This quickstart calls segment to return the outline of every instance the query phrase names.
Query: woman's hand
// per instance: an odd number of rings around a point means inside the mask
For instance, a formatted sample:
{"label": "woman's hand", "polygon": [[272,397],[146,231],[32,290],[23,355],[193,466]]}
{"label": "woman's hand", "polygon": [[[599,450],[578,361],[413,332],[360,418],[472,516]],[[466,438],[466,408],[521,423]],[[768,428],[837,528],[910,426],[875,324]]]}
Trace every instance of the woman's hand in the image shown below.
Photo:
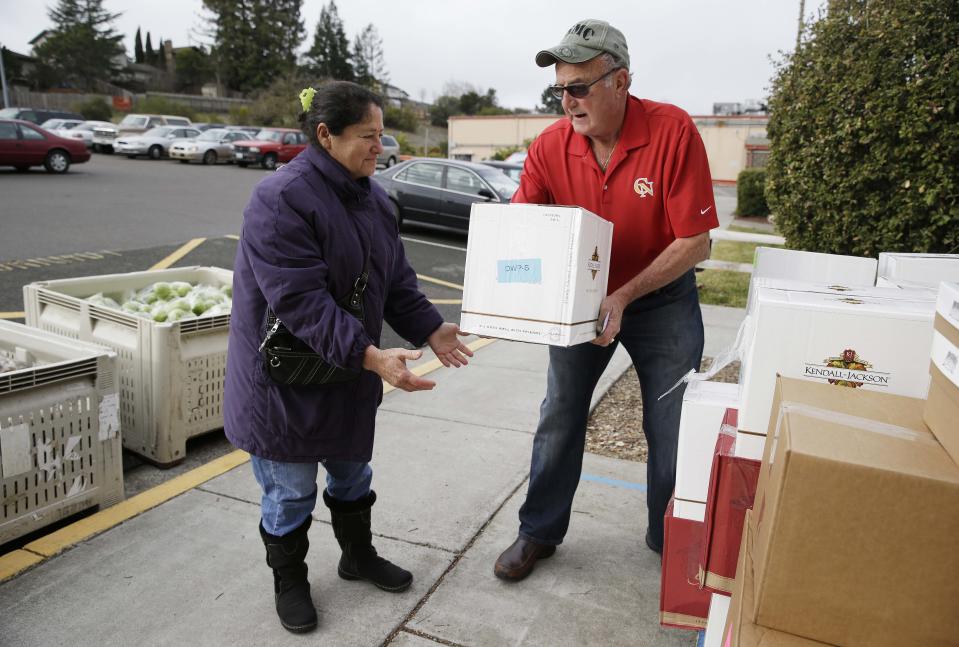
{"label": "woman's hand", "polygon": [[468,364],[467,357],[473,357],[473,352],[457,337],[469,335],[460,331],[459,327],[455,323],[444,322],[428,337],[428,344],[442,364],[446,367],[460,367]]}
{"label": "woman's hand", "polygon": [[424,390],[432,390],[435,386],[435,382],[420,377],[411,372],[406,366],[406,360],[418,360],[422,355],[422,351],[416,350],[408,350],[400,348],[381,349],[371,345],[366,348],[364,355],[363,368],[374,372],[391,385],[399,389],[409,392]]}

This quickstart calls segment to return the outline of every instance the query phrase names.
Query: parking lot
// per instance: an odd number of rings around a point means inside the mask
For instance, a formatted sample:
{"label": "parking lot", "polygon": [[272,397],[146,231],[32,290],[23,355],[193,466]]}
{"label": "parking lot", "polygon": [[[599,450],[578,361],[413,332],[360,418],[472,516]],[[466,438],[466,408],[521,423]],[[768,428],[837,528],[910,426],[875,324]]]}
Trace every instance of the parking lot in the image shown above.
{"label": "parking lot", "polygon": [[[157,267],[214,266],[232,269],[243,209],[255,184],[267,175],[266,171],[229,165],[207,166],[97,154],[86,164],[75,165],[66,175],[51,175],[38,168],[22,174],[10,169],[0,170],[0,318],[23,322],[22,286],[30,282],[146,270]],[[420,287],[447,319],[458,323],[465,258],[466,235],[409,226],[404,227],[403,239],[411,264],[420,276]],[[165,472],[142,464],[131,456],[125,456],[126,490],[129,496],[233,449],[219,433],[191,440],[187,461]],[[381,344],[385,347],[410,346],[386,326]]]}

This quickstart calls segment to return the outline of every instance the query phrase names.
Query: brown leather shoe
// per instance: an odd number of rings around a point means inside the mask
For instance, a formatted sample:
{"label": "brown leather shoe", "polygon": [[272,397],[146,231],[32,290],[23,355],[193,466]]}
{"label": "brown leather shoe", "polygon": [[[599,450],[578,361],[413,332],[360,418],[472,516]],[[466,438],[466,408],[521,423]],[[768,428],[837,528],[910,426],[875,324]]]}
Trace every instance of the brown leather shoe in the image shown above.
{"label": "brown leather shoe", "polygon": [[495,576],[505,581],[518,581],[523,579],[532,572],[535,562],[539,559],[545,559],[555,554],[556,546],[535,543],[522,538],[518,538],[515,542],[500,555],[495,564],[494,569]]}

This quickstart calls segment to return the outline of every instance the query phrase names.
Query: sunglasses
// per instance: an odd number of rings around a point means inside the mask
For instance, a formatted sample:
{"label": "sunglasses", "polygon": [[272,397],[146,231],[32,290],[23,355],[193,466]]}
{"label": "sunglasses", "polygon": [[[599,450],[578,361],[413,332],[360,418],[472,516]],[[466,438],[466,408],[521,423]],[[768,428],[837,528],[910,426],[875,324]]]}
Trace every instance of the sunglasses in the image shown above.
{"label": "sunglasses", "polygon": [[592,86],[623,67],[614,67],[601,76],[589,83],[576,83],[565,85],[551,85],[548,89],[552,95],[557,99],[562,100],[564,91],[574,98],[579,99],[585,98],[590,92]]}

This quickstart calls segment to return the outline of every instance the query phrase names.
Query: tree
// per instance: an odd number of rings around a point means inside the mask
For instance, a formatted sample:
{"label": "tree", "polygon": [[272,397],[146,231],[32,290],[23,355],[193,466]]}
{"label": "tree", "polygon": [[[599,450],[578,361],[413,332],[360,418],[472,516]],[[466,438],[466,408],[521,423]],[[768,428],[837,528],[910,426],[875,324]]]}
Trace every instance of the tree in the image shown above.
{"label": "tree", "polygon": [[156,55],[152,45],[151,38],[151,34],[147,32],[143,62],[150,65],[155,65],[156,61]]}
{"label": "tree", "polygon": [[863,0],[832,0],[827,13],[808,28],[795,52],[783,58],[773,82],[768,129],[770,148],[765,189],[769,206],[790,247],[824,252],[871,256],[884,251],[959,252],[959,102],[957,98],[959,71],[959,7],[954,0],[889,0],[880,3]]}
{"label": "tree", "polygon": [[545,114],[563,114],[562,101],[554,96],[548,86],[543,92],[540,99],[542,103],[542,106],[537,106],[536,111]]}
{"label": "tree", "polygon": [[[495,89],[491,88],[484,92],[467,84],[448,83],[444,89],[447,93],[435,100],[430,112],[431,124],[436,126],[445,127],[447,123],[448,117],[456,115],[491,115],[512,114],[513,111],[499,106]],[[463,92],[458,96],[454,96],[449,92]]]}
{"label": "tree", "polygon": [[213,66],[210,57],[201,47],[186,47],[178,50],[175,54],[176,90],[183,92],[197,92],[205,83],[213,78]]}
{"label": "tree", "polygon": [[135,37],[134,54],[134,59],[136,63],[144,63],[144,51],[143,44],[141,36],[141,30],[138,26]]}
{"label": "tree", "polygon": [[317,25],[312,46],[306,55],[306,69],[308,73],[319,78],[328,78],[353,81],[355,77],[354,69],[350,60],[350,48],[342,20],[339,16],[335,1],[331,0],[329,4],[322,7]]}
{"label": "tree", "polygon": [[385,65],[385,59],[382,44],[382,40],[372,22],[366,26],[356,37],[354,41],[353,52],[354,69],[357,82],[372,89],[379,91],[388,83],[389,75]]}
{"label": "tree", "polygon": [[300,16],[302,0],[203,0],[204,6],[209,13],[208,19],[212,41],[212,53],[220,80],[232,89],[244,92],[266,87],[278,77],[291,74],[295,70],[296,51],[304,35],[304,26]]}
{"label": "tree", "polygon": [[37,58],[55,74],[60,83],[72,84],[87,89],[91,89],[96,80],[105,77],[109,78],[117,69],[113,59],[123,53],[122,36],[114,31],[111,23],[121,14],[111,14],[102,8],[103,0],[59,0],[56,6],[50,9],[48,15],[54,23],[53,34],[35,49]]}

